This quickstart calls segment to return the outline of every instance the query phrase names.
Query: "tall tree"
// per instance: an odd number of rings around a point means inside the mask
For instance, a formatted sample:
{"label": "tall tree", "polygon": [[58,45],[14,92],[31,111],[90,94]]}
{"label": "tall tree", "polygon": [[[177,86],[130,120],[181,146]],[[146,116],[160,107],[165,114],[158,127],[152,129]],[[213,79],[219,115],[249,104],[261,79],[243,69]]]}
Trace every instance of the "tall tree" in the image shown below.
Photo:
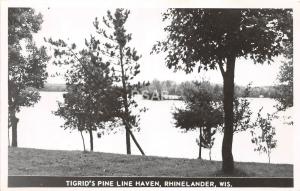
{"label": "tall tree", "polygon": [[234,74],[236,60],[242,57],[251,59],[256,63],[272,62],[272,58],[282,53],[282,41],[292,41],[292,27],[288,21],[292,19],[292,10],[288,9],[168,9],[163,16],[163,20],[169,22],[168,26],[163,29],[168,33],[167,40],[157,43],[153,48],[153,52],[167,52],[166,63],[168,67],[177,70],[183,70],[187,73],[192,72],[194,68],[198,68],[198,73],[202,69],[206,70],[219,68],[223,78],[223,86],[225,121],[224,135],[222,146],[222,157],[223,161],[222,168],[225,173],[232,173],[234,169],[234,164],[232,152],[233,127]]}
{"label": "tall tree", "polygon": [[193,88],[188,88],[184,90],[183,99],[186,104],[186,108],[182,109],[177,109],[173,115],[175,122],[175,126],[179,128],[183,129],[187,131],[192,130],[199,129],[199,139],[196,140],[199,146],[199,159],[202,159],[201,152],[202,148],[206,148],[211,149],[214,141],[213,135],[215,134],[218,127],[223,124],[223,113],[219,103],[219,96],[213,93],[213,87],[207,82],[195,82]]}
{"label": "tall tree", "polygon": [[28,8],[9,8],[8,11],[8,93],[9,115],[9,128],[12,127],[12,147],[18,147],[17,136],[17,125],[19,120],[16,115],[22,106],[28,107],[33,105],[39,101],[40,97],[37,88],[42,88],[47,77],[46,66],[49,56],[47,55],[45,47],[37,47],[33,40],[33,33],[37,33],[41,29],[42,19],[42,15],[35,13],[34,9]]}
{"label": "tall tree", "polygon": [[[110,64],[107,62],[103,62],[101,55],[97,51],[97,45],[99,42],[92,36],[89,42],[86,39],[86,48],[77,53],[75,44],[69,46],[61,40],[56,42],[50,39],[49,42],[54,45],[56,45],[55,63],[71,63],[65,75],[67,91],[63,96],[64,98],[64,102],[59,102],[59,107],[55,114],[65,119],[64,128],[77,129],[81,134],[83,141],[84,150],[85,148],[84,139],[81,132],[85,131],[88,132],[90,137],[90,149],[92,152],[94,148],[93,139],[93,132],[99,130],[103,133],[113,129],[118,122],[117,118],[121,108],[119,100],[120,96],[116,88],[113,84],[113,74],[110,69]],[[58,49],[59,46],[66,47],[63,49]]]}
{"label": "tall tree", "polygon": [[[103,17],[103,22],[105,26],[102,29],[97,18],[95,19],[94,24],[98,34],[103,38],[101,45],[103,46],[98,46],[100,51],[107,56],[107,58],[112,65],[113,65],[112,70],[116,73],[115,77],[117,82],[120,82],[123,112],[122,120],[126,130],[126,147],[127,154],[131,154],[131,151],[130,135],[132,135],[131,130],[134,127],[138,127],[139,119],[139,115],[134,113],[133,110],[138,107],[138,105],[133,98],[132,91],[139,87],[139,85],[132,82],[136,75],[140,74],[140,66],[138,62],[141,56],[137,52],[135,49],[130,47],[129,42],[131,41],[132,35],[127,32],[125,27],[130,11],[123,9],[116,9],[114,13],[107,11],[106,17]],[[135,140],[134,140],[136,144],[139,148],[142,153],[143,153],[140,147]],[[131,136],[133,139],[136,139],[132,136]],[[144,109],[139,110],[143,111]]]}

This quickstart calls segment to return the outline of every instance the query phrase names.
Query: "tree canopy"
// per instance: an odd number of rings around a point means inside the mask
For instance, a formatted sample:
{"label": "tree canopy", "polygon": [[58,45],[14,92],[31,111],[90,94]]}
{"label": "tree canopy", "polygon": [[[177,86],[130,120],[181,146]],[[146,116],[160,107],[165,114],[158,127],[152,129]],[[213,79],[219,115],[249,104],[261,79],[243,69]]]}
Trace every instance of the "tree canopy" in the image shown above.
{"label": "tree canopy", "polygon": [[292,10],[288,9],[169,9],[163,16],[163,21],[170,21],[170,24],[164,29],[168,34],[167,40],[159,42],[153,47],[153,52],[167,52],[166,60],[167,66],[176,70],[181,69],[188,73],[193,71],[194,67],[198,68],[199,72],[201,68],[208,69],[216,69],[219,64],[223,66],[228,56],[234,54],[235,57],[243,57],[252,59],[256,63],[271,62],[273,57],[281,54],[283,49],[282,42],[288,41],[292,41]]}

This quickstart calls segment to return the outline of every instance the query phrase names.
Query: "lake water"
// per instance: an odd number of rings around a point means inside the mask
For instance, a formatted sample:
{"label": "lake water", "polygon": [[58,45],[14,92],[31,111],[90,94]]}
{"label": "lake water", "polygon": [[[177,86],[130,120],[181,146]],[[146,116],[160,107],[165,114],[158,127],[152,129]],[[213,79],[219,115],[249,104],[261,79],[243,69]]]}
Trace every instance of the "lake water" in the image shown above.
{"label": "lake water", "polygon": [[[168,100],[170,101],[154,101],[138,99],[139,105],[147,107],[149,111],[141,114],[140,131],[134,132],[137,139],[146,154],[146,155],[172,157],[185,158],[198,158],[198,146],[195,141],[198,136],[198,131],[193,131],[185,133],[181,130],[174,127],[174,121],[172,117],[172,111],[177,107],[184,107],[183,101]],[[18,143],[19,147],[60,150],[83,150],[82,142],[80,134],[77,130],[65,130],[60,127],[63,123],[63,119],[51,113],[57,109],[57,101],[63,101],[62,92],[41,92],[41,100],[33,107],[23,108],[18,115],[19,119],[18,130]],[[280,114],[280,118],[273,121],[276,130],[277,148],[274,149],[271,155],[271,163],[293,163],[293,157],[292,153],[293,149],[293,126],[285,124],[285,118],[292,115],[292,109]],[[266,153],[254,152],[254,146],[251,142],[251,136],[249,132],[243,132],[234,135],[233,146],[233,153],[235,161],[256,162],[269,162]],[[94,150],[97,151],[115,153],[126,153],[125,137],[125,131],[121,130],[116,133],[112,133],[98,138],[95,133],[94,140]],[[250,98],[250,107],[254,114],[263,106],[265,112],[272,112],[276,110],[272,107],[277,102],[268,98]],[[223,135],[217,132],[215,143],[212,149],[212,160],[221,160],[221,148]],[[132,154],[138,154],[140,153],[132,141]],[[202,156],[205,159],[209,159],[208,150],[203,149]],[[85,140],[87,148],[89,148],[89,136],[85,134]]]}

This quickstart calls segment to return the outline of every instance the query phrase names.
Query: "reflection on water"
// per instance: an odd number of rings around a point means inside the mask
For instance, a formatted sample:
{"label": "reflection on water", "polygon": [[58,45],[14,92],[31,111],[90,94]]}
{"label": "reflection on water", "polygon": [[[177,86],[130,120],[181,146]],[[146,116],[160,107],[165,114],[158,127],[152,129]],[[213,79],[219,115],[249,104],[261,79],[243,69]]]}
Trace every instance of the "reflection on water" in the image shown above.
{"label": "reflection on water", "polygon": [[[148,108],[148,112],[141,114],[140,131],[135,133],[137,139],[147,155],[187,158],[198,158],[198,147],[195,140],[198,136],[198,131],[194,131],[183,133],[181,129],[174,128],[174,122],[172,116],[172,112],[175,107],[181,107],[185,105],[180,101],[154,101],[138,99],[139,106],[144,106]],[[64,120],[52,114],[52,111],[57,109],[57,101],[63,101],[62,92],[41,92],[41,100],[33,107],[27,108],[23,108],[18,115],[20,119],[18,126],[18,143],[20,147],[60,150],[83,150],[81,137],[78,131],[64,130],[61,126]],[[293,163],[292,158],[292,143],[293,127],[283,123],[283,115],[291,115],[291,109],[283,114],[279,119],[274,121],[274,125],[276,129],[277,148],[272,151],[271,158],[271,163]],[[243,132],[234,135],[233,148],[234,161],[263,162],[268,162],[266,154],[262,153],[254,152],[254,146],[251,142],[251,136],[249,132]],[[124,130],[97,138],[95,134],[94,151],[117,153],[126,153],[125,134]],[[265,111],[270,112],[276,111],[273,107],[275,101],[268,98],[251,98],[250,101],[250,107],[254,114],[263,106]],[[221,156],[222,134],[218,133],[216,137],[215,143],[212,149],[212,160],[221,160]],[[138,150],[132,141],[132,154],[139,154]],[[208,151],[203,149],[203,158],[208,159]],[[89,140],[87,134],[85,134],[85,141],[88,148],[89,146]]]}

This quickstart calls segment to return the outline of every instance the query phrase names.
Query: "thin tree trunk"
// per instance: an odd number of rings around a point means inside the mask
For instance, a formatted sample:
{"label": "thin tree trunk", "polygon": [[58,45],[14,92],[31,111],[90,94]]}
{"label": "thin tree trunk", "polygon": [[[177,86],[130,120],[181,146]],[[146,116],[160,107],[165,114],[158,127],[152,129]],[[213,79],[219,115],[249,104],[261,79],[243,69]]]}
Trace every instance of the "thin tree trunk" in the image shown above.
{"label": "thin tree trunk", "polygon": [[224,98],[223,103],[224,101],[225,122],[224,135],[222,145],[222,160],[223,158],[222,168],[224,173],[232,173],[234,169],[234,164],[232,152],[233,132],[233,107],[234,85],[234,80],[235,60],[235,56],[232,56],[227,58],[226,71],[223,77],[224,79],[224,83],[223,90]]}
{"label": "thin tree trunk", "polygon": [[84,138],[81,130],[80,132],[83,144],[84,151],[86,151]]}
{"label": "thin tree trunk", "polygon": [[93,151],[93,132],[91,128],[89,129],[90,139],[90,151]]}
{"label": "thin tree trunk", "polygon": [[18,146],[17,139],[17,125],[19,120],[16,116],[16,115],[15,111],[11,111],[11,116],[10,114],[11,118],[12,134],[12,147],[16,147]]}
{"label": "thin tree trunk", "polygon": [[130,129],[128,130],[130,135],[132,138],[134,142],[138,148],[142,155],[146,155],[145,154],[141,147],[137,141],[134,135]]}
{"label": "thin tree trunk", "polygon": [[126,148],[127,154],[129,154],[130,156],[131,152],[131,147],[130,134],[127,130],[126,133]]}
{"label": "thin tree trunk", "polygon": [[[126,77],[125,74],[123,63],[123,53],[121,45],[120,48],[120,63],[121,67],[122,83],[123,93],[122,91],[123,102],[125,110],[126,119],[123,119],[124,125],[127,126],[126,129],[130,129],[130,126],[128,126],[128,121],[127,121],[129,114],[127,95],[127,90],[125,78]],[[129,131],[126,131],[126,148],[127,154],[131,154],[131,150],[130,135]]]}
{"label": "thin tree trunk", "polygon": [[209,156],[211,162],[211,147],[209,150]]}
{"label": "thin tree trunk", "polygon": [[146,155],[145,154],[141,147],[137,141],[134,135],[130,129],[131,128],[127,128],[128,126],[131,127],[129,126],[131,125],[126,122],[127,125],[125,125],[126,132],[128,132],[128,133],[131,137],[135,144],[138,148],[142,155]]}
{"label": "thin tree trunk", "polygon": [[199,130],[199,152],[198,159],[202,159],[202,150],[201,152],[202,148],[201,144],[202,142],[202,132],[200,127]]}

